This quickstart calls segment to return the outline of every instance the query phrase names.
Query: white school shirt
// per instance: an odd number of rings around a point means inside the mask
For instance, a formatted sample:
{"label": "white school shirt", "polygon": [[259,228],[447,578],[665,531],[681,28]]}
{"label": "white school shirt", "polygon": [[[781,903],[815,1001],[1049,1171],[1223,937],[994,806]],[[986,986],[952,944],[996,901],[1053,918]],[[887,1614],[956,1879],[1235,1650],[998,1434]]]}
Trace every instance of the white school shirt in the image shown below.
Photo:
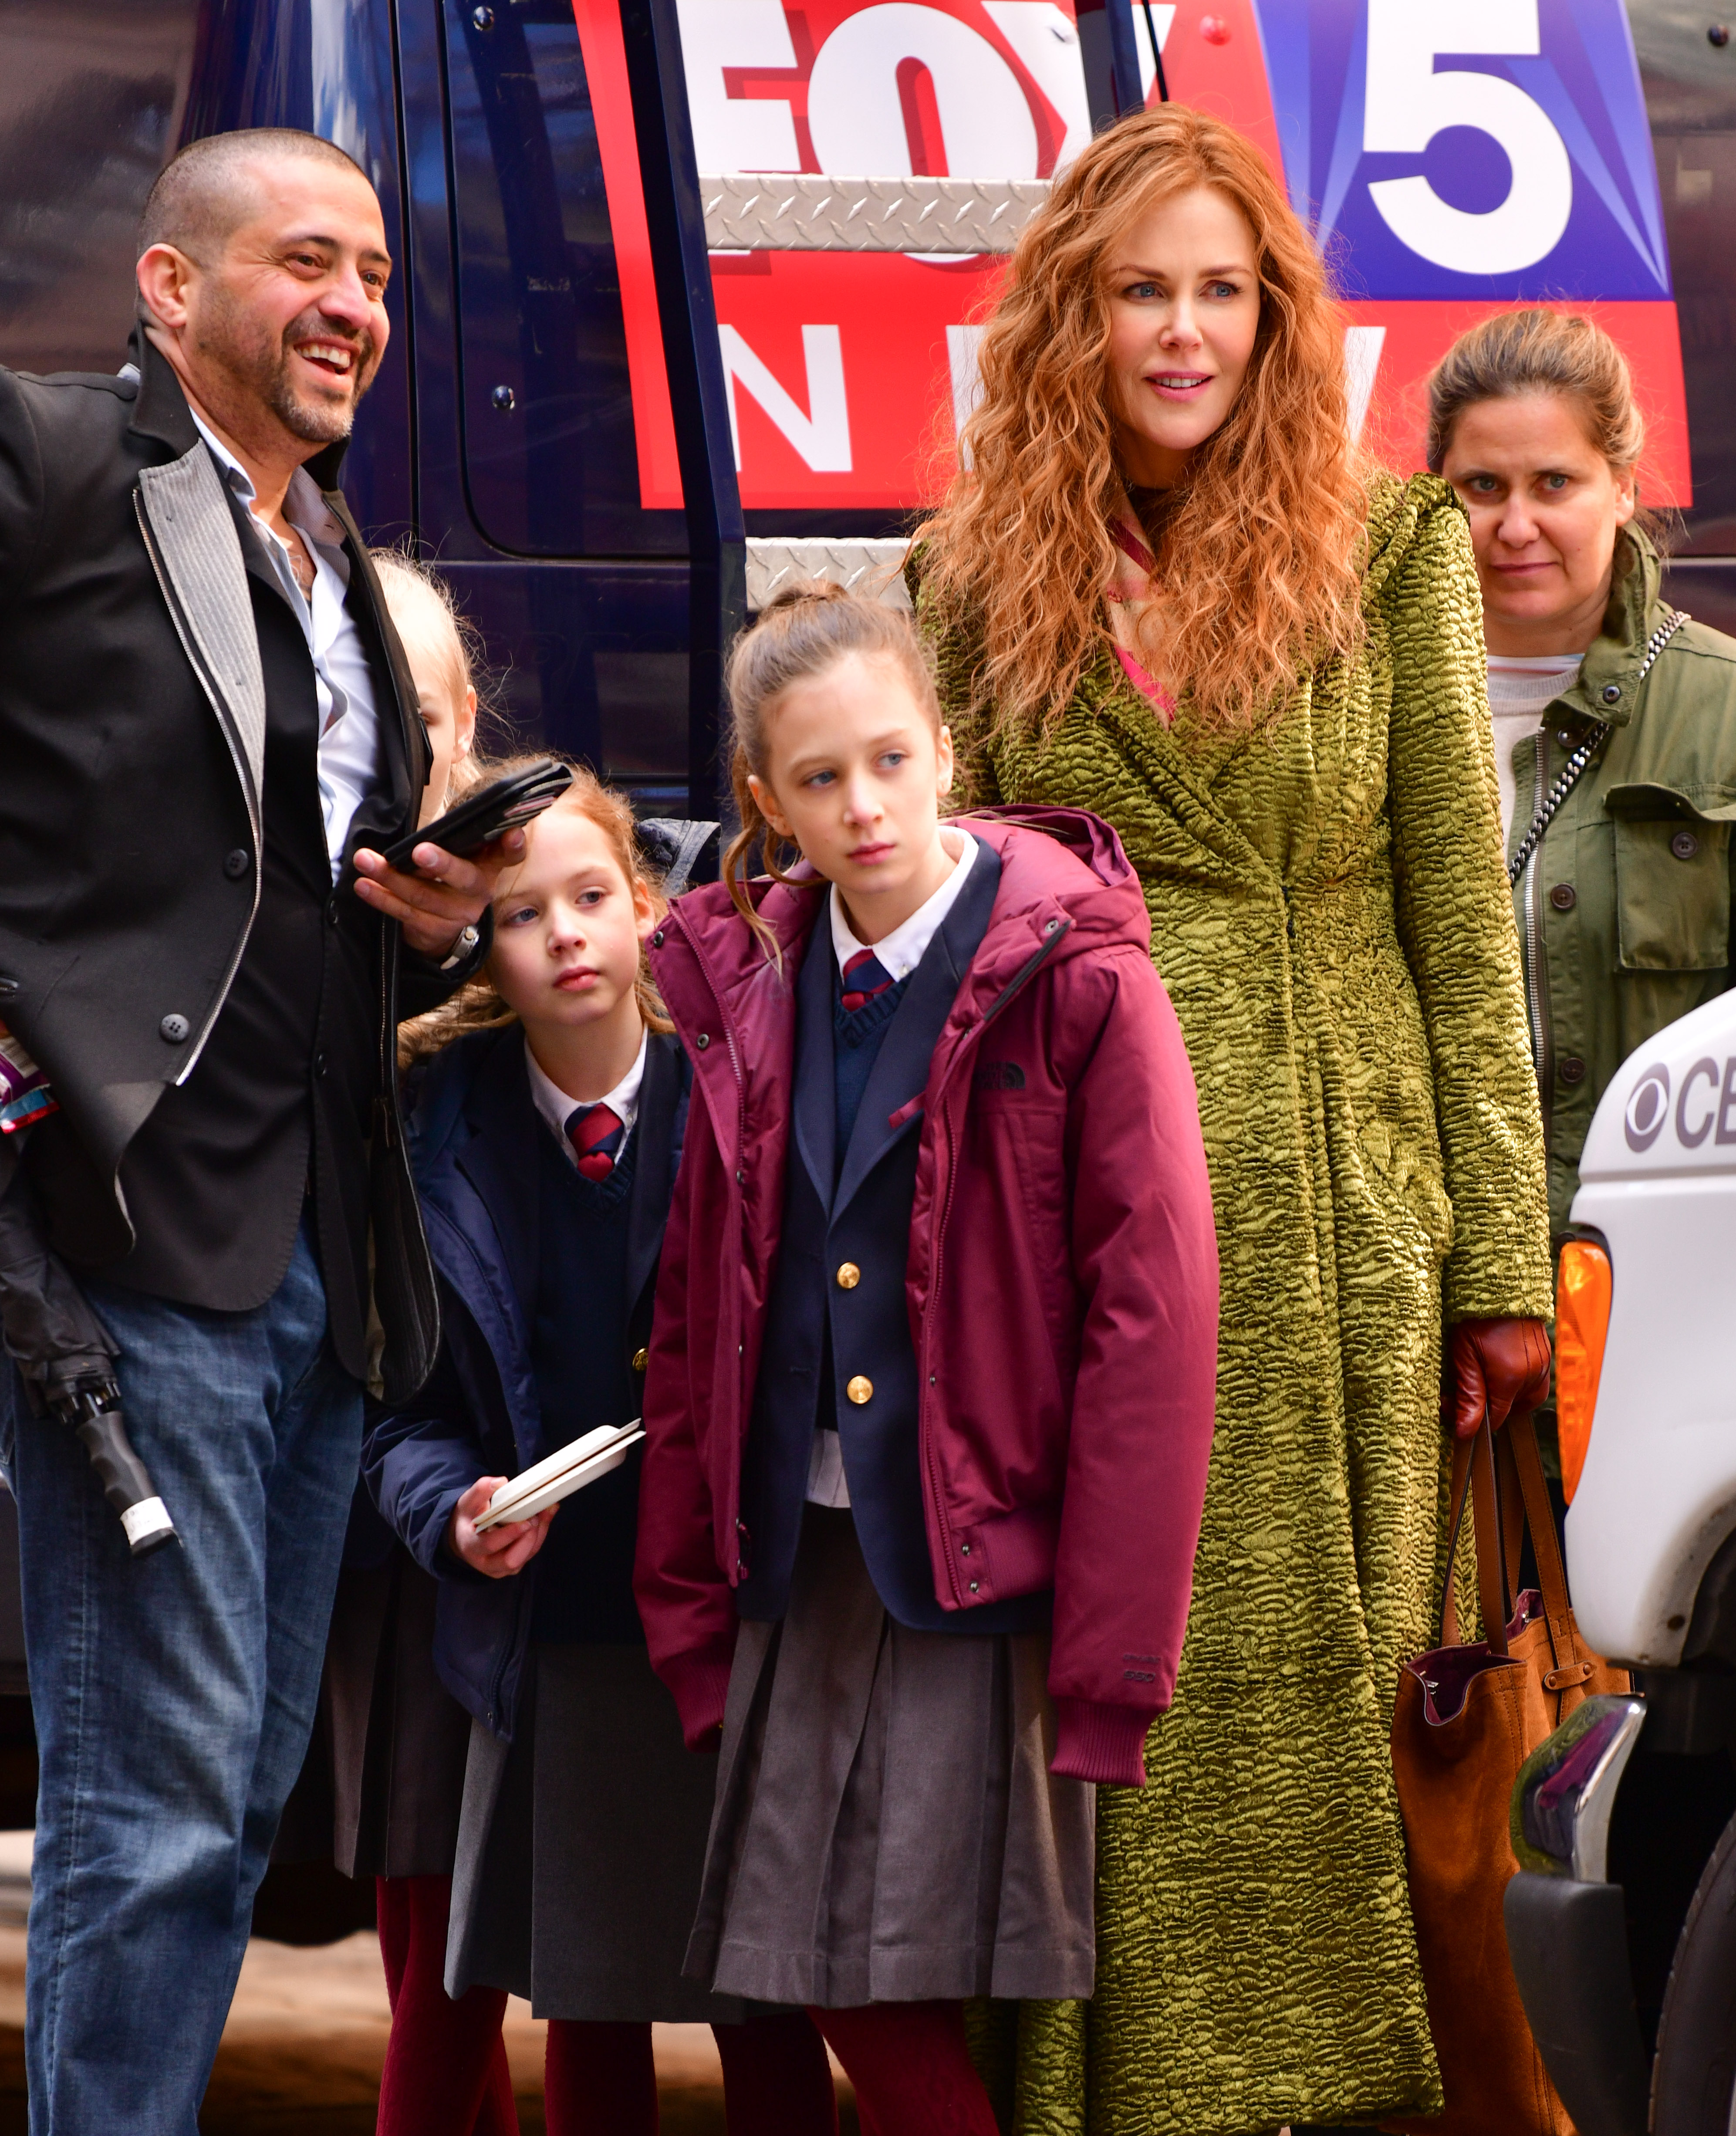
{"label": "white school shirt", "polygon": [[562,1090],[543,1071],[532,1053],[527,1036],[525,1044],[525,1061],[534,1103],[570,1163],[576,1167],[579,1157],[566,1133],[566,1123],[575,1111],[586,1109],[591,1101],[609,1104],[623,1124],[623,1151],[636,1123],[641,1088],[647,1056],[649,1031],[642,1033],[641,1046],[629,1070],[599,1101],[578,1100]]}
{"label": "white school shirt", "polygon": [[[841,973],[851,957],[868,948],[896,984],[914,971],[965,885],[979,844],[972,834],[960,831],[961,850],[948,877],[921,906],[877,944],[861,944],[850,928],[839,890],[833,885],[829,901],[832,944]],[[848,1508],[850,1501],[839,1435],[834,1428],[821,1425],[815,1430],[806,1496],[807,1502],[833,1508]]]}
{"label": "white school shirt", "polygon": [[307,642],[315,671],[318,722],[318,780],[332,881],[337,882],[353,818],[375,781],[379,755],[379,732],[372,677],[361,637],[346,605],[350,572],[342,528],[327,507],[318,487],[304,468],[298,468],[288,484],[284,515],[303,536],[315,572],[311,600],[301,590],[287,543],[252,509],[258,493],[246,470],[191,405],[193,421],[219,464],[232,493],[240,500]]}

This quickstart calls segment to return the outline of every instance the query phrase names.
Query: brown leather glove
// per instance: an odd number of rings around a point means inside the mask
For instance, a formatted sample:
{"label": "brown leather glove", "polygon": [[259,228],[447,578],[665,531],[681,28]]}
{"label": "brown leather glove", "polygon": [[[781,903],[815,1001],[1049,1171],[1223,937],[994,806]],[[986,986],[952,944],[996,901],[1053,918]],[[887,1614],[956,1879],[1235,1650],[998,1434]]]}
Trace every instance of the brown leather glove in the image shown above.
{"label": "brown leather glove", "polygon": [[1551,1347],[1544,1323],[1533,1318],[1467,1318],[1453,1324],[1447,1333],[1447,1384],[1443,1402],[1443,1420],[1458,1439],[1474,1437],[1486,1410],[1492,1428],[1499,1429],[1511,1414],[1530,1412],[1547,1399],[1550,1383]]}

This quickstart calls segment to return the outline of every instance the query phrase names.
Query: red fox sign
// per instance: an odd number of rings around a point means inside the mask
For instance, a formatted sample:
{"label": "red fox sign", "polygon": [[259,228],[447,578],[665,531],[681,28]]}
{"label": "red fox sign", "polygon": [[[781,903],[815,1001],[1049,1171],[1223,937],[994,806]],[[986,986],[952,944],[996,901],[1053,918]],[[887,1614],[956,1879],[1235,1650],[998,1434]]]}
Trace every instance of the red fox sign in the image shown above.
{"label": "red fox sign", "polygon": [[[1622,0],[1188,0],[1148,6],[1133,8],[1151,95],[1158,95],[1157,53],[1170,98],[1218,111],[1256,138],[1331,253],[1351,322],[1346,342],[1352,421],[1398,465],[1420,464],[1421,377],[1463,327],[1500,304],[1540,300],[1592,308],[1633,361],[1652,430],[1647,495],[1655,502],[1691,502],[1680,350],[1650,135]],[[1090,131],[1078,23],[1069,0],[681,0],[684,63],[701,173],[809,172],[843,179],[1046,180],[1076,151]],[[713,252],[712,269],[744,502],[749,507],[897,509],[921,502],[945,463],[974,389],[976,341],[1006,265],[1005,255],[751,249]],[[575,0],[616,243],[628,343],[643,504],[676,505],[679,493],[615,0]]]}

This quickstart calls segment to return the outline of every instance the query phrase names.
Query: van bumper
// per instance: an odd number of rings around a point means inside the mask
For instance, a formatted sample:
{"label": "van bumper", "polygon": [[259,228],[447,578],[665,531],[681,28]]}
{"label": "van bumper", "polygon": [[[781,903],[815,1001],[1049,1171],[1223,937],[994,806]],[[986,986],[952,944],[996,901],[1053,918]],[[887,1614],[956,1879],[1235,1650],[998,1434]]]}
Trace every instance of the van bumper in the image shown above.
{"label": "van bumper", "polygon": [[1650,2078],[1639,2031],[1627,1953],[1623,1894],[1619,1885],[1583,1882],[1522,1871],[1508,1883],[1504,1905],[1509,1954],[1530,2024],[1546,2069],[1579,2136],[1646,2136]]}
{"label": "van bumper", "polygon": [[1520,1871],[1507,1886],[1504,1910],[1510,1959],[1530,2025],[1548,2072],[1579,2136],[1646,2136],[1650,2077],[1632,1992],[1622,1890],[1607,1880],[1607,1835],[1615,1794],[1645,1717],[1645,1702],[1632,1696],[1603,1695],[1585,1700],[1522,1766],[1512,1797],[1510,1832]]}

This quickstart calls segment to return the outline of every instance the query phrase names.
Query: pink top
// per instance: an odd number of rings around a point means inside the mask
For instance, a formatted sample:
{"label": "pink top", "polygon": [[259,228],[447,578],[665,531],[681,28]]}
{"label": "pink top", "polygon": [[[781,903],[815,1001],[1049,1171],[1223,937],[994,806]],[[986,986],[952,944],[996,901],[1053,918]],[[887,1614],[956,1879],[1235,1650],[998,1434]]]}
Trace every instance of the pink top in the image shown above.
{"label": "pink top", "polygon": [[[1123,671],[1130,682],[1145,697],[1167,726],[1172,722],[1176,707],[1174,698],[1145,668],[1137,658],[1117,643],[1116,653]],[[1156,559],[1142,540],[1118,520],[1109,522],[1109,531],[1115,545],[1150,578],[1156,570]],[[1112,590],[1110,599],[1119,600],[1126,598]]]}

